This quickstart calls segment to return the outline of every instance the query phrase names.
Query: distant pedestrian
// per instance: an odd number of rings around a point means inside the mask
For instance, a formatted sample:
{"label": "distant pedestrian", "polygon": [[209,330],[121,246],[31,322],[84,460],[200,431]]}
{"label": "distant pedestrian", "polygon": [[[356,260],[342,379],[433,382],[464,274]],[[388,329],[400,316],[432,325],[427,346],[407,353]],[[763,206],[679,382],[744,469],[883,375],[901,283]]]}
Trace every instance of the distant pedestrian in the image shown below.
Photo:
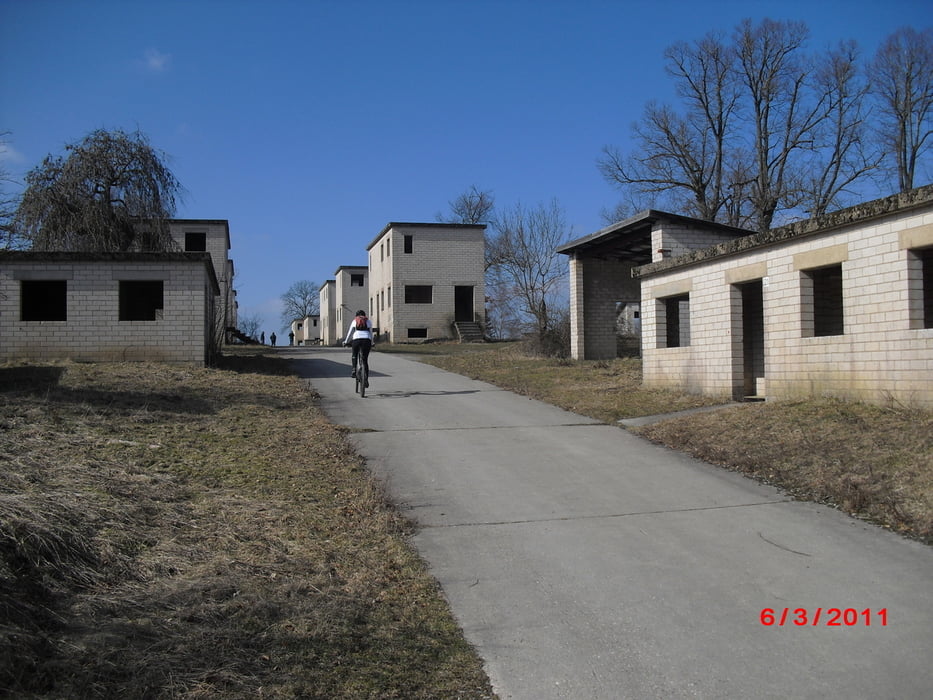
{"label": "distant pedestrian", "polygon": [[264,345],[265,343],[265,335],[264,331],[262,331],[260,337],[260,343]]}
{"label": "distant pedestrian", "polygon": [[295,335],[293,332],[289,332],[288,336],[289,338],[289,346],[292,346],[294,343],[294,339]]}
{"label": "distant pedestrian", "polygon": [[271,333],[270,338],[271,346],[275,348],[276,342],[276,335],[273,331],[273,333]]}

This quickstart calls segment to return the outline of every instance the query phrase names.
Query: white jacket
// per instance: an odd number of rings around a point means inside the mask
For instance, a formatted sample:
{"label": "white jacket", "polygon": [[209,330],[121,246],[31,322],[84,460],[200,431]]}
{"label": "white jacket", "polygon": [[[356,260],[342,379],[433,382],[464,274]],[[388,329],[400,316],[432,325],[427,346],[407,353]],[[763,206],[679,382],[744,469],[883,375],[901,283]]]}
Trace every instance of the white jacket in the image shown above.
{"label": "white jacket", "polygon": [[354,340],[359,339],[366,339],[373,340],[372,323],[368,317],[366,320],[366,330],[357,329],[356,327],[355,316],[354,319],[351,323],[345,339],[345,344],[348,344]]}

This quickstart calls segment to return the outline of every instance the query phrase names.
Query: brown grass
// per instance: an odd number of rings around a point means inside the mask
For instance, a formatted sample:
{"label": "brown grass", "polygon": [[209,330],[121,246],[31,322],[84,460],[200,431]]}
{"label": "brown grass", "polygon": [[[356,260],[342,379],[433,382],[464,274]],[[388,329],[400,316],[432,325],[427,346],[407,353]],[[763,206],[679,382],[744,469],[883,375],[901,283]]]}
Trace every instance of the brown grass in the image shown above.
{"label": "brown grass", "polygon": [[720,404],[713,398],[662,390],[646,390],[641,387],[641,364],[639,358],[624,358],[600,361],[577,361],[529,356],[520,343],[496,343],[484,345],[464,345],[449,343],[434,343],[421,345],[407,345],[377,346],[377,350],[415,355],[423,361],[475,379],[480,379],[524,395],[558,405],[569,410],[609,422],[621,419]]}
{"label": "brown grass", "polygon": [[[687,415],[633,430],[646,438],[779,487],[795,497],[825,503],[933,545],[933,412],[822,399],[807,401],[750,403],[709,413]],[[417,354],[425,362],[507,388],[585,415],[613,423],[622,418],[660,414],[717,403],[713,398],[642,388],[640,361],[632,358],[607,361],[571,361],[528,357],[517,344],[462,346],[438,344],[383,349]]]}
{"label": "brown grass", "polygon": [[185,369],[155,364],[0,366],[0,695],[31,698],[92,697],[159,698],[492,698],[480,660],[464,639],[434,581],[408,543],[409,524],[390,506],[341,432],[316,409],[313,395],[277,359],[248,355],[228,358],[222,369]]}

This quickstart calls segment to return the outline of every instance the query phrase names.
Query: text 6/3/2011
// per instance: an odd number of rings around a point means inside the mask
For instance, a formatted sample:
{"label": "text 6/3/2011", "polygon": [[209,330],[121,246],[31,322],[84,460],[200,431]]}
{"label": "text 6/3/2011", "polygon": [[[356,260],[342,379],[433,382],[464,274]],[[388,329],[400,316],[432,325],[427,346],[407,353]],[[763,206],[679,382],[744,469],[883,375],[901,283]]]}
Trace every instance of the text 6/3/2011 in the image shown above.
{"label": "text 6/3/2011", "polygon": [[836,627],[869,626],[873,625],[888,626],[888,614],[886,608],[874,610],[867,608],[861,610],[853,608],[819,608],[783,608],[779,609],[763,608],[760,614],[760,623],[765,626],[821,626]]}

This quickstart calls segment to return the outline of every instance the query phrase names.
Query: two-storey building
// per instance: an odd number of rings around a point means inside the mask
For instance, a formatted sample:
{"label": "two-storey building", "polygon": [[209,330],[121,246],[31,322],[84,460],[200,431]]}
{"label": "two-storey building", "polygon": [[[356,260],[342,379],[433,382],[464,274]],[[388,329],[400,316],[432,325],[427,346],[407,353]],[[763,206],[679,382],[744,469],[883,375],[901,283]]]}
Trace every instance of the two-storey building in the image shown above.
{"label": "two-storey building", "polygon": [[369,311],[374,327],[378,328],[380,339],[392,342],[409,342],[456,337],[455,323],[485,323],[485,289],[484,272],[485,224],[407,223],[388,223],[367,248],[369,259]]}

